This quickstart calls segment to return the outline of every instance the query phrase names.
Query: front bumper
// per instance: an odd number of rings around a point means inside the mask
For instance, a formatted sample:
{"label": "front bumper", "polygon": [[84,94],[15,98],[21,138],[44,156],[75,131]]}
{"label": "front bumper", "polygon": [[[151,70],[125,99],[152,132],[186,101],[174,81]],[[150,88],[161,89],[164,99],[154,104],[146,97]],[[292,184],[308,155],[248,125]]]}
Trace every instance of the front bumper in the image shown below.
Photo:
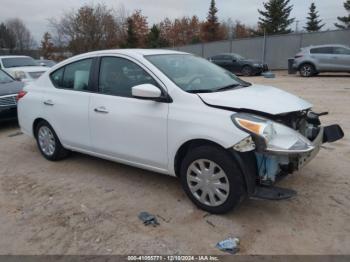
{"label": "front bumper", "polygon": [[324,127],[321,127],[319,133],[312,143],[313,149],[308,152],[303,153],[299,155],[298,159],[297,170],[299,170],[313,159],[318,153],[319,152],[323,142],[324,136]]}
{"label": "front bumper", "polygon": [[16,106],[14,107],[0,107],[0,122],[5,121],[7,121],[17,119],[17,108]]}
{"label": "front bumper", "polygon": [[343,138],[344,134],[342,130],[339,125],[331,125],[333,126],[320,127],[317,136],[314,138],[309,147],[308,150],[298,152],[294,151],[286,152],[288,151],[272,151],[260,153],[256,153],[257,164],[258,168],[258,174],[260,178],[260,184],[270,185],[274,183],[279,177],[283,177],[284,175],[289,174],[301,169],[313,159],[318,154],[323,143],[329,142],[333,142]]}

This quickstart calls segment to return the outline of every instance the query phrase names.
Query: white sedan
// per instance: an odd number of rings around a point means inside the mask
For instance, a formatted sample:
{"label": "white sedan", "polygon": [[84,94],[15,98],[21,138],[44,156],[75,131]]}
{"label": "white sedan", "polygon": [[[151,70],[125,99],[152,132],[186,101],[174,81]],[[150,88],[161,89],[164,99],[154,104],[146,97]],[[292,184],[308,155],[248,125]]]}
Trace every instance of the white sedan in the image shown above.
{"label": "white sedan", "polygon": [[12,55],[8,56],[0,56],[0,67],[18,81],[25,83],[32,82],[41,76],[44,72],[48,70],[48,67],[39,65],[32,57],[26,56],[19,56]]}
{"label": "white sedan", "polygon": [[271,199],[290,198],[291,192],[273,186],[274,182],[284,175],[298,170],[316,155],[322,143],[335,141],[343,137],[343,132],[337,124],[327,127],[321,126],[318,115],[311,111],[311,104],[293,95],[272,87],[252,85],[241,80],[231,73],[201,58],[186,53],[163,50],[124,49],[93,52],[79,55],[55,65],[34,83],[27,86],[18,96],[18,111],[20,127],[24,133],[34,137],[43,156],[49,160],[59,160],[65,158],[70,151],[76,151],[169,175],[179,177],[188,196],[200,208],[213,213],[224,213],[237,206],[244,197],[257,197]]}

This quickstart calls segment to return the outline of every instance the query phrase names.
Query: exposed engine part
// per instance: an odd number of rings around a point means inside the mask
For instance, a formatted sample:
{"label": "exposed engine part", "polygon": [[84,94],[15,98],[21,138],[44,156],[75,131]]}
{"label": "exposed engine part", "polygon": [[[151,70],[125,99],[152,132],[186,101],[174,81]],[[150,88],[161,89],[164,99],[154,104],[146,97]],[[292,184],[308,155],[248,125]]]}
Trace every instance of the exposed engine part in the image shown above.
{"label": "exposed engine part", "polygon": [[239,152],[246,152],[254,150],[256,147],[254,142],[251,136],[250,136],[246,138],[240,141],[240,142],[233,146],[234,150],[238,151]]}

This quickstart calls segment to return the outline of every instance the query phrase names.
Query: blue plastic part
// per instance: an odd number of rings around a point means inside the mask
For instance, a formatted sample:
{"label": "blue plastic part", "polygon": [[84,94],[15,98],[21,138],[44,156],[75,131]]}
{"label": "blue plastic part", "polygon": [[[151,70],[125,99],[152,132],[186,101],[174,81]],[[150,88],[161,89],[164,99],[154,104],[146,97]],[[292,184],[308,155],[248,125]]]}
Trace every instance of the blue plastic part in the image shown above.
{"label": "blue plastic part", "polygon": [[274,182],[275,180],[276,175],[280,172],[280,168],[279,159],[277,156],[269,156],[257,153],[256,154],[256,155],[258,171],[260,178],[264,181],[269,181]]}

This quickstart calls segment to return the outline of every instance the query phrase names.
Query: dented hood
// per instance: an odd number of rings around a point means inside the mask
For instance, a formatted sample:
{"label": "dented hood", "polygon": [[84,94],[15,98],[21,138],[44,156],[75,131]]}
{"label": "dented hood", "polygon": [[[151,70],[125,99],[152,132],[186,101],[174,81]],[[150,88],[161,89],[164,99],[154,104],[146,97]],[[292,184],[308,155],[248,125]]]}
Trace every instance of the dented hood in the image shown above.
{"label": "dented hood", "polygon": [[204,93],[198,94],[206,104],[216,106],[242,110],[250,110],[262,112],[273,115],[281,114],[304,110],[311,108],[312,104],[296,96],[282,90],[270,86],[252,85],[251,86],[227,91],[210,93]]}

